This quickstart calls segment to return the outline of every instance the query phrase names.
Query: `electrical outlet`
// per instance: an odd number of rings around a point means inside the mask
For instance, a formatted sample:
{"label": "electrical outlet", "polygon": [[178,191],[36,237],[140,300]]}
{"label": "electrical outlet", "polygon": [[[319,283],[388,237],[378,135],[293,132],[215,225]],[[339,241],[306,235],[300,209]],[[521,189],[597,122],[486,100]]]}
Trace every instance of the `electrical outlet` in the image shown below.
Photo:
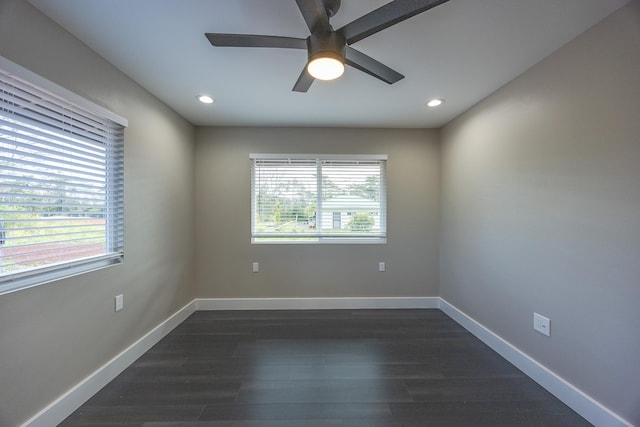
{"label": "electrical outlet", "polygon": [[252,272],[254,273],[258,273],[259,271],[259,263],[257,262],[253,262],[252,267]]}
{"label": "electrical outlet", "polygon": [[117,312],[122,310],[123,308],[123,294],[120,294],[115,297],[115,311]]}
{"label": "electrical outlet", "polygon": [[550,319],[541,315],[537,313],[534,313],[533,318],[533,326],[535,330],[543,334],[543,335],[550,336]]}
{"label": "electrical outlet", "polygon": [[379,266],[378,268],[379,272],[384,272],[386,270],[386,266],[384,261],[380,261],[382,262],[379,262]]}

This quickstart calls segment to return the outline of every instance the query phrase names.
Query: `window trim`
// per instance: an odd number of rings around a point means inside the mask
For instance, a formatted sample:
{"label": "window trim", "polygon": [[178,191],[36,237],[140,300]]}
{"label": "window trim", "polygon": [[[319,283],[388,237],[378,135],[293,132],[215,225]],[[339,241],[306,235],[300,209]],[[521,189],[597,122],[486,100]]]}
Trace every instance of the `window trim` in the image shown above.
{"label": "window trim", "polygon": [[[251,162],[251,188],[250,192],[251,202],[251,227],[250,231],[251,239],[251,244],[284,245],[290,244],[298,245],[347,244],[387,244],[387,187],[386,164],[389,155],[383,154],[311,154],[297,153],[293,154],[271,153],[250,153],[249,158]],[[312,234],[307,235],[303,237],[315,240],[276,240],[280,237],[290,237],[290,234],[262,236],[254,235],[255,223],[254,207],[255,197],[253,185],[255,160],[281,160],[283,159],[293,160],[344,161],[378,161],[386,163],[381,172],[383,189],[381,193],[380,214],[384,219],[384,227],[380,234],[364,236],[356,235],[348,237],[344,235],[328,235]],[[316,218],[322,217],[322,206],[317,206]]]}
{"label": "window trim", "polygon": [[35,73],[15,63],[0,55],[0,68],[10,75],[27,81],[31,84],[50,93],[54,96],[65,99],[68,103],[87,110],[106,119],[108,119],[124,127],[128,127],[128,120],[125,118],[103,107],[98,104],[75,93]]}
{"label": "window trim", "polygon": [[[122,263],[124,258],[124,252],[109,253],[50,265],[34,270],[19,271],[5,275],[0,282],[0,295],[10,293],[64,279]],[[26,82],[66,104],[89,112],[124,128],[128,127],[128,120],[97,104],[31,71],[15,63],[0,55],[0,72],[4,74]]]}

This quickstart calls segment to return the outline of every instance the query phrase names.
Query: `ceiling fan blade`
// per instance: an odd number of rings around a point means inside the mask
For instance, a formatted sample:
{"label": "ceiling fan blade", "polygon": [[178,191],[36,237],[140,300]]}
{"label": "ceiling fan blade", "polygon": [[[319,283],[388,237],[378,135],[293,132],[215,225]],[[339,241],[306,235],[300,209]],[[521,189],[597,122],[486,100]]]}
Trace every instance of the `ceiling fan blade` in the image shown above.
{"label": "ceiling fan blade", "polygon": [[205,35],[211,44],[219,47],[223,46],[228,47],[255,47],[280,48],[307,49],[306,39],[287,37],[259,35],[237,34],[205,33]]}
{"label": "ceiling fan blade", "polygon": [[327,31],[330,29],[329,18],[324,5],[323,0],[296,0],[299,9],[311,33],[319,31]]}
{"label": "ceiling fan blade", "polygon": [[404,76],[392,69],[372,58],[348,46],[347,45],[345,55],[345,63],[355,68],[381,80],[389,84],[392,84],[404,78]]}
{"label": "ceiling fan blade", "polygon": [[315,79],[309,74],[305,64],[305,68],[302,71],[292,90],[296,92],[307,92],[309,88]]}
{"label": "ceiling fan blade", "polygon": [[337,32],[343,34],[349,45],[418,14],[440,5],[450,0],[395,0],[357,19],[337,30]]}

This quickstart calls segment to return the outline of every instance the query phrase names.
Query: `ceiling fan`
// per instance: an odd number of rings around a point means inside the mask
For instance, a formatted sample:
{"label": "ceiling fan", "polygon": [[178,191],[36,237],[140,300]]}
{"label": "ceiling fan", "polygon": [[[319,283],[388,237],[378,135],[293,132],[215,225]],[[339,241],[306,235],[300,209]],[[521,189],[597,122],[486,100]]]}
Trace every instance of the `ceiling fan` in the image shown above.
{"label": "ceiling fan", "polygon": [[336,30],[330,24],[329,19],[336,14],[341,4],[341,0],[296,0],[297,5],[311,33],[306,39],[290,37],[242,34],[204,33],[213,46],[306,49],[308,53],[308,61],[293,88],[297,92],[307,92],[315,79],[332,80],[343,74],[344,63],[392,85],[405,77],[401,74],[350,46],[354,43],[413,16],[445,3],[450,0],[394,0]]}

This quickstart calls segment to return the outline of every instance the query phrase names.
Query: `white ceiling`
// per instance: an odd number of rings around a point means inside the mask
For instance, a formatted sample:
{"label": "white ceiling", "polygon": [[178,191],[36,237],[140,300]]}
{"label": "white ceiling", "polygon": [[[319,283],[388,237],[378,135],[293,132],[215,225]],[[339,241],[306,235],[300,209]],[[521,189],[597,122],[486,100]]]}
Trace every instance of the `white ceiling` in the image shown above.
{"label": "white ceiling", "polygon": [[[348,66],[342,78],[332,82],[314,82],[307,94],[290,91],[306,62],[305,50],[213,47],[204,36],[205,32],[262,34],[307,38],[308,30],[294,0],[29,0],[38,8],[195,125],[338,126],[361,127],[440,127],[623,5],[629,0],[453,0],[355,43],[353,47],[404,74],[406,78],[391,86]],[[342,0],[342,7],[330,23],[337,28],[388,2],[384,0]],[[215,98],[215,104],[207,106],[196,101],[194,96],[205,92]],[[426,107],[425,102],[434,97],[447,99],[444,105],[436,109]]]}

